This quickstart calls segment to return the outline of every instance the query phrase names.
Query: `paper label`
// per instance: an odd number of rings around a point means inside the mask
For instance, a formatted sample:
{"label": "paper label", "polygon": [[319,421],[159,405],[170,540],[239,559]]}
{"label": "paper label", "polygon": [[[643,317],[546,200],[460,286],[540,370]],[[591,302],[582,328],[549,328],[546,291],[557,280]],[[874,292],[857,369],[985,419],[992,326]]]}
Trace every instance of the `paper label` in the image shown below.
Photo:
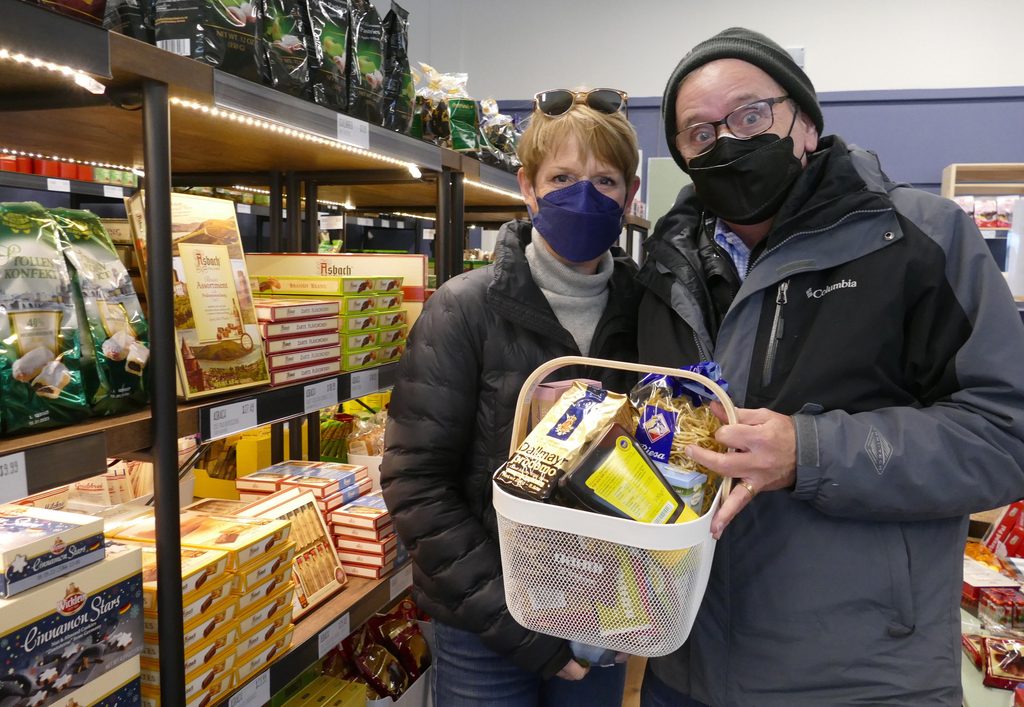
{"label": "paper label", "polygon": [[378,371],[375,369],[368,369],[368,370],[353,372],[350,377],[350,391],[352,399],[375,393],[378,389]]}
{"label": "paper label", "polygon": [[215,407],[210,410],[210,437],[207,441],[214,440],[253,428],[258,427],[257,404],[256,399],[252,399]]}
{"label": "paper label", "polygon": [[22,498],[28,495],[26,462],[24,451],[0,457],[0,502],[7,502]]}
{"label": "paper label", "polygon": [[333,406],[338,404],[337,379],[332,379],[317,383],[306,385],[304,389],[304,396],[305,410],[306,414],[319,411],[324,408]]}
{"label": "paper label", "polygon": [[350,615],[346,613],[322,630],[318,636],[318,657],[322,658],[328,653],[342,642],[351,632],[350,623]]}
{"label": "paper label", "polygon": [[251,214],[252,210],[251,205],[242,203],[238,203],[236,206],[237,213],[242,214]]}
{"label": "paper label", "polygon": [[270,675],[269,670],[265,670],[232,696],[228,702],[229,707],[261,707],[269,702],[271,698],[270,685]]}
{"label": "paper label", "polygon": [[107,198],[123,199],[125,195],[123,187],[108,185],[103,185],[103,196]]}
{"label": "paper label", "polygon": [[369,149],[369,125],[367,122],[339,113],[337,117],[337,140],[364,149]]}
{"label": "paper label", "polygon": [[70,193],[71,189],[70,180],[49,178],[47,180],[47,191]]}

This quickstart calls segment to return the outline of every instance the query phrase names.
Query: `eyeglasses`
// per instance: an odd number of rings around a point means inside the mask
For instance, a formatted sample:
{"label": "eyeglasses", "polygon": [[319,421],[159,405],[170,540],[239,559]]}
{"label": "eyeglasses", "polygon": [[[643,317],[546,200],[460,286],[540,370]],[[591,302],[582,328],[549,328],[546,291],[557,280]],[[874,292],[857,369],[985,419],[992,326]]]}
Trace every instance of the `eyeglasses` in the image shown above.
{"label": "eyeglasses", "polygon": [[695,124],[678,131],[675,138],[675,145],[684,158],[688,159],[699,156],[711,150],[717,142],[719,126],[724,125],[728,128],[730,135],[739,139],[749,139],[768,131],[774,124],[773,106],[789,99],[788,95],[760,100],[744,105],[732,111],[722,120]]}
{"label": "eyeglasses", "polygon": [[607,114],[613,114],[626,109],[628,96],[625,92],[615,89],[599,88],[580,92],[564,89],[555,89],[537,93],[535,97],[535,108],[545,115],[555,117],[563,115],[571,110],[576,104],[585,104],[595,111]]}

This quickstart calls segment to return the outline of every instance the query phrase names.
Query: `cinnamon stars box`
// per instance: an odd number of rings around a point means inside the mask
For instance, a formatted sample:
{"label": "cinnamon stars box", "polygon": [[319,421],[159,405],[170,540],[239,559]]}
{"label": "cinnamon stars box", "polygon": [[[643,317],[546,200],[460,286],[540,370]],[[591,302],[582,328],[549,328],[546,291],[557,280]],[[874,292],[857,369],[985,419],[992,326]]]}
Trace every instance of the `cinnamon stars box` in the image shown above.
{"label": "cinnamon stars box", "polygon": [[2,504],[0,508],[0,596],[11,596],[31,589],[75,570],[103,559],[105,552],[102,519],[86,515],[13,504]]}

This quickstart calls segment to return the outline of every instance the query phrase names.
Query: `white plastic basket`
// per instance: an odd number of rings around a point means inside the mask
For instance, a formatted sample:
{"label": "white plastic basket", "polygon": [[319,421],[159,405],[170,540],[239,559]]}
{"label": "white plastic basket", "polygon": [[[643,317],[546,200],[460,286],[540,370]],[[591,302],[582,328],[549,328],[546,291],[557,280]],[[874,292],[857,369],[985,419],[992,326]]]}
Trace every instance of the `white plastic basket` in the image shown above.
{"label": "white plastic basket", "polygon": [[[518,623],[534,631],[634,655],[653,657],[672,653],[687,639],[708,583],[715,544],[710,532],[711,519],[731,487],[728,477],[721,484],[710,510],[697,520],[677,525],[653,525],[530,501],[508,494],[492,481],[507,606]],[[526,436],[529,402],[538,383],[560,368],[576,365],[595,366],[642,373],[658,373],[696,380],[709,388],[724,405],[729,423],[735,423],[735,409],[725,392],[710,379],[686,371],[579,357],[561,357],[544,364],[527,379],[518,398],[510,456]]]}

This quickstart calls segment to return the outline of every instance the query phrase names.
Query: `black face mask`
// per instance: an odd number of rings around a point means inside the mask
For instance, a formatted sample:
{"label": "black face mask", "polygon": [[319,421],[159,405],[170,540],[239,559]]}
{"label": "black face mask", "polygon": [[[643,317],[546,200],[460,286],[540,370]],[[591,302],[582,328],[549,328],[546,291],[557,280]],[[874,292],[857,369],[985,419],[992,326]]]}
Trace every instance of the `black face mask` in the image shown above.
{"label": "black face mask", "polygon": [[712,213],[728,222],[743,225],[761,223],[777,213],[795,180],[803,170],[802,162],[793,155],[794,140],[789,135],[784,138],[768,133],[750,139],[742,140],[726,137],[720,138],[710,152],[688,160],[687,167],[698,196]]}

